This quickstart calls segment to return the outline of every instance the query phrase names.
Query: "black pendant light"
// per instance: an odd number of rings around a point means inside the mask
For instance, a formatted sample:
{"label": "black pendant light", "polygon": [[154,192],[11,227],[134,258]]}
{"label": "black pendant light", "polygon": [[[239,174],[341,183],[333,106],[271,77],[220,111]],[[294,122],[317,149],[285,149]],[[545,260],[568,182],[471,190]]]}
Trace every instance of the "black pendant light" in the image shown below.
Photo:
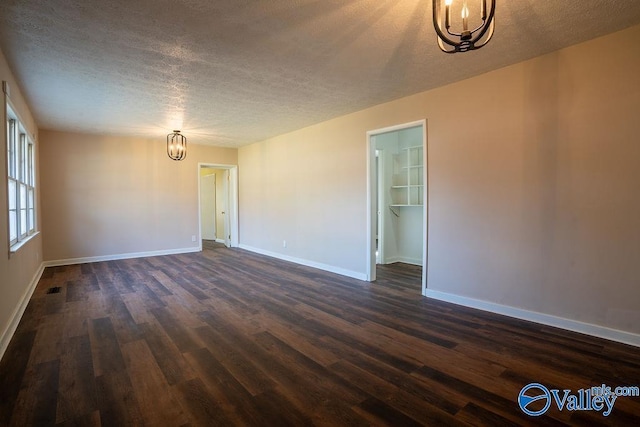
{"label": "black pendant light", "polygon": [[186,157],[187,151],[187,140],[185,136],[180,133],[180,130],[174,130],[173,133],[167,134],[167,153],[170,159],[178,161],[182,160]]}
{"label": "black pendant light", "polygon": [[[433,24],[437,34],[438,44],[441,50],[446,53],[464,52],[481,48],[493,37],[495,22],[494,16],[495,12],[495,0],[455,0],[455,7],[454,0],[433,0]],[[455,24],[452,25],[452,13],[458,17],[458,10],[460,18],[455,20]],[[474,5],[471,9],[476,17],[470,16],[470,4]],[[478,25],[470,30],[470,25]]]}

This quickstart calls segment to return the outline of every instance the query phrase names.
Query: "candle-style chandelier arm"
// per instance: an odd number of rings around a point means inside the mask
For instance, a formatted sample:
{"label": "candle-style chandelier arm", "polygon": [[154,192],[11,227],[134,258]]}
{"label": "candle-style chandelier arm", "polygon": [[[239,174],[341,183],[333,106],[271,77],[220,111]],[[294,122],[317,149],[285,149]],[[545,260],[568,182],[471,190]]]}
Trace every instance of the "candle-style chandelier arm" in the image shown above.
{"label": "candle-style chandelier arm", "polygon": [[[463,32],[456,32],[451,30],[451,6],[452,0],[433,0],[432,5],[433,23],[437,36],[438,45],[443,52],[448,53],[464,52],[481,48],[492,38],[495,27],[495,0],[482,0],[481,9],[481,14],[482,24],[472,30],[467,30],[469,10],[466,5],[466,0],[463,6],[462,16]],[[487,1],[489,1],[490,5],[487,12]]]}
{"label": "candle-style chandelier arm", "polygon": [[485,27],[484,31],[479,35],[478,40],[481,40],[485,34],[486,32],[487,34],[487,38],[486,36],[485,40],[480,43],[475,42],[475,47],[476,49],[480,48],[486,44],[488,43],[488,42],[492,37],[494,32],[495,24],[495,18],[494,16],[489,25]]}
{"label": "candle-style chandelier arm", "polygon": [[[446,30],[448,34],[452,36],[460,37],[464,34],[462,33],[451,32],[450,30],[450,27],[447,27]],[[470,31],[471,34],[473,34],[484,27],[486,28],[487,27],[485,24],[485,20],[482,21],[484,22],[473,30]]]}

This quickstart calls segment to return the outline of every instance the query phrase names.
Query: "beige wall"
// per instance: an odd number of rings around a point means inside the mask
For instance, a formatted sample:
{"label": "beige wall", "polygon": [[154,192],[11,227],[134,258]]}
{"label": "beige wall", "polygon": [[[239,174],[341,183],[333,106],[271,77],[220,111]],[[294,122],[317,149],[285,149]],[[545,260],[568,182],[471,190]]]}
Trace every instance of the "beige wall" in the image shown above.
{"label": "beige wall", "polygon": [[[640,334],[640,196],[640,148],[637,125],[640,108],[640,86],[637,81],[640,70],[640,25],[636,27],[441,88],[388,103],[239,149],[241,244],[365,274],[366,266],[366,131],[427,118],[429,147],[429,256],[428,285],[430,289]],[[473,54],[481,61],[482,51]]]}
{"label": "beige wall", "polygon": [[177,251],[198,247],[198,242],[192,242],[192,235],[198,235],[198,162],[237,165],[237,150],[189,143],[187,159],[179,162],[173,161],[167,157],[165,142],[161,139],[124,138],[49,131],[42,131],[41,136],[42,220],[44,260],[55,261],[89,257],[108,257],[116,255],[162,251]]}
{"label": "beige wall", "polygon": [[[10,338],[11,324],[18,309],[30,290],[30,285],[36,277],[41,263],[42,247],[41,234],[34,237],[15,253],[9,256],[8,243],[8,212],[7,199],[6,168],[7,164],[5,138],[1,137],[2,145],[0,158],[3,165],[0,169],[4,177],[0,186],[0,355],[1,355]],[[8,65],[4,56],[0,50],[0,81],[5,81],[9,83],[13,107],[30,134],[36,134],[36,166],[39,162],[38,153],[39,142],[37,138],[37,128],[28,106]],[[0,127],[1,135],[7,135],[4,97],[0,95],[0,109],[2,116]],[[36,206],[36,216],[40,216],[40,208]],[[37,195],[42,191],[37,187]]]}

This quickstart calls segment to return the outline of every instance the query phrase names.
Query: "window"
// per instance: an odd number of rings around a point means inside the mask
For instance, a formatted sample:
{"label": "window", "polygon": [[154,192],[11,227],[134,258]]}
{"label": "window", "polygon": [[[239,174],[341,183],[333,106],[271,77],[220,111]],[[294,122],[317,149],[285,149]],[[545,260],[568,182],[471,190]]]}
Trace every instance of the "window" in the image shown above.
{"label": "window", "polygon": [[36,230],[34,150],[34,143],[7,102],[7,159],[8,193],[9,243],[11,247],[19,246],[19,244],[33,234]]}

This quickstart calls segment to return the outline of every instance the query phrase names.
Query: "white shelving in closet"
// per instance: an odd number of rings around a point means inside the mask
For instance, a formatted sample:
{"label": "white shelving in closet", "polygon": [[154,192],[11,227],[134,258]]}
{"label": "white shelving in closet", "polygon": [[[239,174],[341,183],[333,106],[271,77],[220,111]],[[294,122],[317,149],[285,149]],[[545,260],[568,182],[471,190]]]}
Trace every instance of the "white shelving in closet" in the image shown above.
{"label": "white shelving in closet", "polygon": [[423,146],[413,146],[400,149],[400,152],[394,156],[393,169],[393,179],[391,189],[391,207],[414,206],[423,206],[424,182],[423,178],[424,174],[423,169]]}

